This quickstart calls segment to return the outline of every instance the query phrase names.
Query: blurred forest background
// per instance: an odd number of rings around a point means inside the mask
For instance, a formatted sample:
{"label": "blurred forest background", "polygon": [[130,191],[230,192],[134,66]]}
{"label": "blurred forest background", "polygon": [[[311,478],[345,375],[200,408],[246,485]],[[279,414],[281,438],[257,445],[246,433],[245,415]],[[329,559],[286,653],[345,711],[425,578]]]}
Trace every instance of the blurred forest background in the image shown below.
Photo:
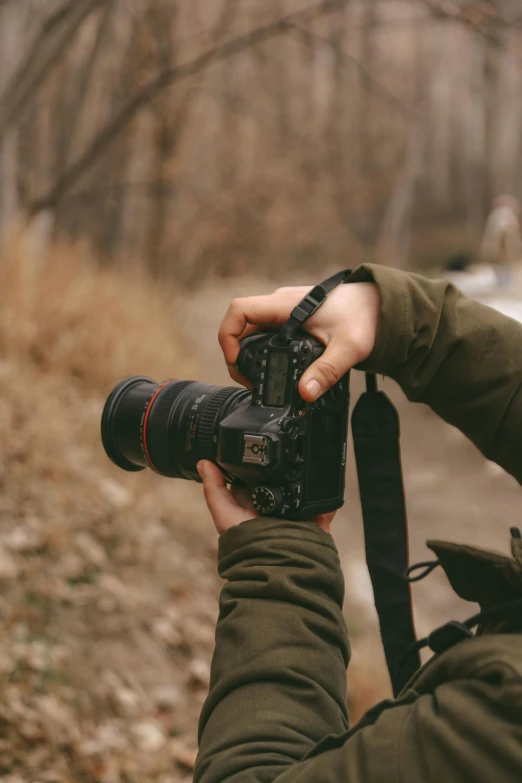
{"label": "blurred forest background", "polygon": [[[284,282],[317,282],[328,269],[370,261],[432,271],[457,252],[475,256],[492,199],[504,192],[522,198],[522,9],[518,0],[142,0],[0,0],[0,778],[7,783],[176,783],[192,779],[197,719],[208,685],[219,584],[215,573],[216,539],[198,485],[121,472],[105,456],[99,439],[100,410],[113,384],[134,373],[229,383],[215,335],[231,296],[267,292]],[[427,559],[423,541],[430,536],[506,548],[509,524],[517,524],[518,485],[424,407],[407,405],[396,386],[385,383],[400,410],[413,559]],[[354,644],[348,697],[352,721],[389,691],[365,564],[356,479],[349,464],[346,502],[334,528],[347,584],[346,615]],[[456,602],[440,574],[414,591],[419,635],[449,618],[472,614]]]}
{"label": "blurred forest background", "polygon": [[144,264],[154,273],[194,283],[210,270],[230,276],[258,264],[269,270],[314,264],[326,257],[337,264],[353,258],[405,264],[411,252],[418,263],[435,262],[455,245],[473,248],[494,195],[505,192],[522,195],[520,153],[522,135],[521,10],[516,0],[461,2],[450,0],[326,0],[313,6],[300,0],[194,0],[185,3],[172,0],[4,0],[0,4],[0,226],[4,237],[17,219],[36,223],[39,240],[84,237],[107,259]]}

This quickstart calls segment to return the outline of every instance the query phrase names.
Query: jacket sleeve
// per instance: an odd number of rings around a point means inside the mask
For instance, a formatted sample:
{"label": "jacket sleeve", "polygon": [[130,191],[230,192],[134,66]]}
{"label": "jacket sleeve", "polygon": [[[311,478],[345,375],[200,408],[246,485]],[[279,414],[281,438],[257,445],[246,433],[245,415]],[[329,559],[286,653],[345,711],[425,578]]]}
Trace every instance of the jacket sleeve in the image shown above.
{"label": "jacket sleeve", "polygon": [[199,730],[200,748],[193,783],[269,783],[302,758],[326,735],[344,731],[348,724],[346,701],[346,669],[349,657],[348,637],[341,609],[344,586],[338,555],[332,537],[310,523],[267,518],[248,521],[224,533],[219,540],[219,572],[227,581],[222,591],[209,695],[202,711]]}
{"label": "jacket sleeve", "polygon": [[497,661],[475,673],[442,668],[441,682],[430,692],[420,694],[410,688],[397,701],[385,701],[371,709],[354,728],[348,731],[344,696],[347,638],[339,608],[342,589],[335,550],[329,536],[304,523],[287,523],[280,520],[252,520],[222,535],[220,570],[230,581],[223,589],[210,693],[203,710],[200,727],[200,750],[193,783],[420,783],[492,783],[519,783],[522,766],[522,684],[519,673]]}
{"label": "jacket sleeve", "polygon": [[504,783],[519,783],[522,767],[521,680],[502,683],[502,673],[495,667],[480,680],[457,680],[440,685],[434,692],[421,695],[411,692],[395,703],[388,702],[374,708],[348,736],[327,741],[312,752],[309,758],[294,766],[277,778],[277,783],[398,783],[488,783],[495,780]]}
{"label": "jacket sleeve", "polygon": [[382,266],[364,265],[351,274],[350,282],[375,281],[381,294],[381,317],[376,343],[372,354],[359,368],[384,374],[398,382],[409,399],[426,403],[446,421],[460,429],[487,457],[500,465],[522,483],[522,450],[520,446],[520,434],[522,430],[522,325],[490,308],[467,298],[447,281],[430,279]]}

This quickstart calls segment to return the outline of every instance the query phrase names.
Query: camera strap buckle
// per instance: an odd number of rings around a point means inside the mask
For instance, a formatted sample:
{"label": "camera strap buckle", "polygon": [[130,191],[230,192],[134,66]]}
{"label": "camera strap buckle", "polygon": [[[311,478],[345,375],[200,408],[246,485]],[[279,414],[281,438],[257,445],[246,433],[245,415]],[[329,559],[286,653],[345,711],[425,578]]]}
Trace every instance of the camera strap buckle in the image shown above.
{"label": "camera strap buckle", "polygon": [[308,319],[312,315],[316,312],[326,299],[328,294],[337,286],[347,281],[351,272],[350,268],[339,272],[317,285],[309,292],[304,297],[293,310],[288,320],[279,331],[278,336],[278,343],[282,345],[287,345],[293,338],[298,330]]}
{"label": "camera strap buckle", "polygon": [[291,313],[291,318],[295,318],[300,324],[304,323],[323,303],[327,296],[327,293],[321,285],[317,285],[308,293],[294,309]]}

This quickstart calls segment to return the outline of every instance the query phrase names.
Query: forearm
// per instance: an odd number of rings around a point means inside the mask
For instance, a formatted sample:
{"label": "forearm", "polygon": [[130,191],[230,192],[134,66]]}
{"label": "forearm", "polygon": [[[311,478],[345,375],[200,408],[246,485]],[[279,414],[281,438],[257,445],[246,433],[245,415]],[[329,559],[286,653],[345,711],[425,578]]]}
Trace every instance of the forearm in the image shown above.
{"label": "forearm", "polygon": [[355,270],[353,282],[373,280],[378,286],[381,298],[381,316],[375,349],[361,368],[385,374],[397,381],[409,399],[426,403],[446,421],[456,426],[474,442],[486,457],[495,461],[522,482],[522,453],[516,433],[522,429],[522,325],[488,307],[468,299],[447,281],[434,280],[384,267],[366,265]]}
{"label": "forearm", "polygon": [[346,691],[346,670],[349,654],[347,634],[341,610],[344,586],[338,557],[332,538],[311,523],[268,519],[248,521],[228,531],[220,539],[219,572],[228,581],[222,591],[210,690],[200,721],[200,748],[194,781],[198,783],[271,783],[289,766],[299,760],[326,734],[341,732],[347,728]]}

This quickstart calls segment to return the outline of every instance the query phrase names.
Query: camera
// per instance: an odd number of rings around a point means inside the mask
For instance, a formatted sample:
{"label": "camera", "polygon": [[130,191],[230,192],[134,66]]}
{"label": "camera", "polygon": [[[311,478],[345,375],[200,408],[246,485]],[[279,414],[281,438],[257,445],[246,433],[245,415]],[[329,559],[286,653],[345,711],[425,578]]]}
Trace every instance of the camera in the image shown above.
{"label": "camera", "polygon": [[133,377],[118,384],[107,399],[102,418],[102,439],[106,452],[114,463],[125,470],[134,471],[149,467],[161,475],[200,481],[196,466],[200,459],[211,460],[222,469],[228,482],[245,484],[252,493],[252,502],[258,514],[302,520],[335,510],[343,505],[349,404],[349,373],[314,403],[305,403],[299,395],[298,386],[301,375],[325,350],[318,339],[299,329],[283,345],[277,332],[262,332],[245,337],[241,342],[236,369],[253,384],[252,393],[241,387],[222,387],[194,381],[172,379],[159,384],[144,376]]}

